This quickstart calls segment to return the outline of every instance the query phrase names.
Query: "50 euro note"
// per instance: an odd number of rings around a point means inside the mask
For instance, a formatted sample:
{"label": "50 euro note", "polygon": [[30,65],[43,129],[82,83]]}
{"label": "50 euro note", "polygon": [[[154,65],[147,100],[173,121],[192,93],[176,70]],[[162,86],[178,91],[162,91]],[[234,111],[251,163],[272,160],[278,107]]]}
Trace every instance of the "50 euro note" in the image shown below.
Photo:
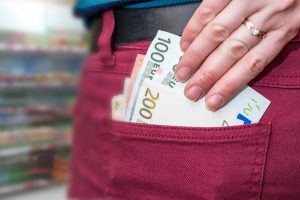
{"label": "50 euro note", "polygon": [[[136,81],[138,75],[140,71],[140,67],[141,68],[144,61],[145,55],[137,54],[137,55],[133,68],[128,84],[128,87],[126,93],[126,109],[127,111],[129,101],[130,101],[131,96],[134,85]],[[125,91],[124,92],[125,94]]]}
{"label": "50 euro note", "polygon": [[124,84],[123,93],[115,96],[112,99],[111,103],[112,115],[112,119],[121,121],[125,121],[126,116],[126,112],[128,105],[129,100],[131,96],[132,90],[138,74],[140,71],[140,69],[144,60],[145,55],[137,54],[137,55],[133,68],[130,78],[125,78]]}
{"label": "50 euro note", "polygon": [[126,107],[126,100],[128,96],[128,93],[130,80],[129,78],[125,78],[124,82],[123,93],[116,96],[113,96],[111,103],[112,117],[112,119],[121,121],[125,121]]}

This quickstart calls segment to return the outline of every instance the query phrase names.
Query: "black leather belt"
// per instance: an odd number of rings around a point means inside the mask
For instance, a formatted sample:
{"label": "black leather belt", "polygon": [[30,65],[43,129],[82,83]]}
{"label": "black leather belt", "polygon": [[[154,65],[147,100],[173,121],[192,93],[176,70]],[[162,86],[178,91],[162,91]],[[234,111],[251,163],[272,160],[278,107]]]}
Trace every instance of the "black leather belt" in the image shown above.
{"label": "black leather belt", "polygon": [[[112,45],[119,45],[126,44],[134,42],[153,39],[157,33],[158,30],[161,30],[173,33],[179,35],[181,35],[184,28],[187,23],[199,5],[199,3],[191,3],[193,4],[188,4],[173,6],[156,8],[140,9],[120,9],[114,11],[115,17],[116,25],[112,42]],[[92,35],[92,51],[94,52],[98,50],[97,43],[99,35],[101,31],[101,16],[97,16],[92,23],[91,29]]]}

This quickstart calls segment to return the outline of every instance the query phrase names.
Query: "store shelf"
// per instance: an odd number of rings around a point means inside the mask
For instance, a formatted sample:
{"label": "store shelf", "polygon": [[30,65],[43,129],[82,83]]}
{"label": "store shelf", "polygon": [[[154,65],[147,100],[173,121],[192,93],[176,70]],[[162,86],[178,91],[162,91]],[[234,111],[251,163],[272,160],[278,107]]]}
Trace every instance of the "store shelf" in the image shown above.
{"label": "store shelf", "polygon": [[19,90],[30,89],[28,90],[37,89],[62,89],[78,87],[76,83],[70,84],[65,84],[58,82],[57,83],[55,82],[43,84],[38,83],[34,82],[0,82],[0,90]]}
{"label": "store shelf", "polygon": [[71,112],[71,108],[66,107],[63,108],[58,106],[52,105],[34,105],[36,106],[18,107],[10,107],[0,108],[0,114],[4,114],[2,113],[9,114],[10,114],[29,113],[38,113],[43,114],[41,113],[60,115],[58,116],[63,116],[65,115],[70,116]]}
{"label": "store shelf", "polygon": [[78,74],[66,73],[59,72],[53,73],[47,73],[43,72],[45,73],[36,74],[35,76],[21,75],[14,75],[1,73],[0,76],[0,84],[1,82],[6,83],[42,83],[42,84],[54,82],[63,83],[67,83],[78,82],[79,78]]}
{"label": "store shelf", "polygon": [[[9,195],[22,192],[23,191],[40,189],[45,188],[56,186],[56,187],[63,186],[60,190],[62,190],[63,191],[59,191],[63,194],[59,196],[65,196],[66,188],[66,186],[64,186],[65,182],[57,182],[45,179],[40,179],[42,180],[37,180],[24,183],[11,186],[1,187],[0,188],[0,197],[1,197],[13,200],[15,198],[11,198],[7,195]],[[25,196],[29,196],[29,194],[25,194]],[[25,198],[21,198],[19,199],[23,199]],[[59,199],[54,199],[57,200]]]}
{"label": "store shelf", "polygon": [[0,158],[16,156],[17,155],[23,154],[27,154],[31,152],[38,151],[53,149],[63,147],[70,147],[71,145],[71,143],[67,143],[63,142],[62,143],[54,144],[50,144],[32,145],[28,145],[17,147],[13,147],[9,148],[1,149],[0,156]]}
{"label": "store shelf", "polygon": [[15,185],[11,186],[0,187],[0,196],[6,195],[10,194],[15,193],[26,190],[30,190],[44,187],[48,186],[53,185],[53,182],[45,179],[43,180],[37,180],[20,184]]}
{"label": "store shelf", "polygon": [[57,129],[47,126],[42,127],[30,128],[18,130],[14,131],[16,132],[7,131],[9,130],[4,131],[0,131],[0,145],[1,149],[8,147],[24,144],[33,145],[47,142],[48,143],[55,143],[55,141],[63,141],[67,143],[70,143],[71,139],[71,127],[69,128],[67,127],[63,129]]}
{"label": "store shelf", "polygon": [[3,198],[3,200],[44,200],[66,200],[68,199],[66,194],[67,192],[67,186],[65,185],[59,185],[57,186],[52,186],[44,188],[38,191],[36,190],[32,192],[23,193],[20,195],[16,197],[14,197],[16,196]]}
{"label": "store shelf", "polygon": [[70,47],[66,46],[50,47],[44,46],[46,47],[40,46],[29,45],[13,44],[0,44],[0,53],[11,54],[15,53],[20,54],[47,54],[62,55],[78,56],[83,55],[81,56],[86,56],[88,52],[87,48],[81,47]]}
{"label": "store shelf", "polygon": [[0,117],[5,119],[1,119],[0,123],[0,127],[10,127],[14,126],[18,127],[20,125],[39,125],[48,124],[50,125],[58,121],[60,121],[67,120],[71,118],[71,116],[65,116],[57,117],[49,116],[31,117],[29,118],[25,116],[21,115],[21,116],[12,117],[8,116],[5,116],[5,118],[2,116]]}
{"label": "store shelf", "polygon": [[20,94],[29,92],[33,94],[42,92],[43,93],[48,92],[46,93],[61,91],[70,91],[74,93],[74,95],[78,87],[78,85],[74,83],[75,84],[59,84],[55,83],[45,84],[14,84],[0,83],[0,95]]}
{"label": "store shelf", "polygon": [[[66,195],[67,191],[67,185],[63,184],[58,184],[60,185],[54,184],[52,184],[51,182],[48,184],[44,184],[46,185],[38,186],[30,189],[35,189],[32,191],[23,193],[23,192],[16,196],[14,194],[13,196],[11,195],[9,196],[7,195],[1,198],[1,200],[65,200],[67,199]],[[24,190],[19,190],[16,192],[22,191]],[[41,190],[36,190],[36,189],[40,189]]]}
{"label": "store shelf", "polygon": [[[55,185],[65,181],[68,177],[72,137],[72,124],[71,113],[75,100],[81,70],[85,59],[88,54],[88,46],[89,37],[82,22],[72,16],[71,10],[74,2],[67,4],[65,0],[61,0],[62,4],[57,1],[42,1],[18,2],[19,7],[14,6],[14,0],[6,0],[0,3],[6,12],[1,13],[5,20],[0,20],[0,200],[3,196],[14,198],[16,193],[22,194],[26,191]],[[29,9],[18,9],[25,7],[30,8],[31,16],[26,13]],[[45,196],[41,196],[36,198],[44,200]],[[48,195],[54,199],[59,200],[55,196]]]}

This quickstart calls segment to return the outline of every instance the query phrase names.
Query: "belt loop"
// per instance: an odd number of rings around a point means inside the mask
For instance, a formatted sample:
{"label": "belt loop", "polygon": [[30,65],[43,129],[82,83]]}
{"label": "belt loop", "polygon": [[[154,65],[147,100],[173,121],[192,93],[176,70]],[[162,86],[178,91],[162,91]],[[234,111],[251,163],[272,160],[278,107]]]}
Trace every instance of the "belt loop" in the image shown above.
{"label": "belt loop", "polygon": [[112,65],[113,63],[114,58],[112,54],[112,46],[111,44],[113,32],[114,32],[115,24],[114,14],[112,10],[111,10],[103,13],[102,20],[102,28],[100,36],[98,40],[98,46],[100,50],[100,60],[105,63],[110,64]]}

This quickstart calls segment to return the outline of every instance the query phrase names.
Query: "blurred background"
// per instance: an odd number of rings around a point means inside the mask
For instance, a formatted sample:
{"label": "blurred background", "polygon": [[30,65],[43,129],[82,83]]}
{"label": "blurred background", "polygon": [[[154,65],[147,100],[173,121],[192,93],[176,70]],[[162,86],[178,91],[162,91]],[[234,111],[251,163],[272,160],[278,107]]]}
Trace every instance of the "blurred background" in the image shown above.
{"label": "blurred background", "polygon": [[72,148],[72,123],[71,114],[75,99],[79,76],[85,58],[88,52],[88,37],[83,22],[73,16],[72,11],[74,4],[74,0],[0,0],[0,199],[7,200],[32,200],[36,199],[43,200],[51,199],[60,200],[66,199],[65,195],[69,172],[70,153]]}

